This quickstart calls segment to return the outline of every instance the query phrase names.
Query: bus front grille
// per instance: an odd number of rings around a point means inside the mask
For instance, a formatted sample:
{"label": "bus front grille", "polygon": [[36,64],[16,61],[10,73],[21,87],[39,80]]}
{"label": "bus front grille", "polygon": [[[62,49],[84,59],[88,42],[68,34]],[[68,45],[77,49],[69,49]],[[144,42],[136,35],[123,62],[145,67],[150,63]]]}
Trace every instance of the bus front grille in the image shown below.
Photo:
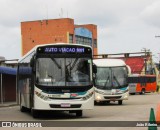
{"label": "bus front grille", "polygon": [[81,104],[73,104],[68,107],[62,107],[61,105],[57,104],[50,104],[50,107],[53,108],[80,108],[81,106]]}
{"label": "bus front grille", "polygon": [[81,97],[79,98],[55,98],[49,97],[50,99],[63,100],[70,100],[81,99]]}
{"label": "bus front grille", "polygon": [[104,96],[105,99],[119,99],[123,96],[116,96],[108,97]]}

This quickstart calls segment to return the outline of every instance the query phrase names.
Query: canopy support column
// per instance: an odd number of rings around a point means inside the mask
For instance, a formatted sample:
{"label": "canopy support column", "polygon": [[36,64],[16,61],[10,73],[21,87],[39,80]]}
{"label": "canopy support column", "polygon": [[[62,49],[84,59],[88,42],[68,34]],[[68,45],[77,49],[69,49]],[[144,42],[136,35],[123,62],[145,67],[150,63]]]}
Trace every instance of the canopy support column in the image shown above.
{"label": "canopy support column", "polygon": [[3,84],[2,81],[3,83],[2,77],[3,79],[2,74],[1,72],[1,104],[3,104]]}

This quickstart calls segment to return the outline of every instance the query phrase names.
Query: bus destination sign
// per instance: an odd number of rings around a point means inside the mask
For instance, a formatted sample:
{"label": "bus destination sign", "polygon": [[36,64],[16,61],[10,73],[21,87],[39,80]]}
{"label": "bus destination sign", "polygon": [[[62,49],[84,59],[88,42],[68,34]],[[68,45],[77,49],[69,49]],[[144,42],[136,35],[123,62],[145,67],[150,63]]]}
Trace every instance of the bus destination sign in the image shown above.
{"label": "bus destination sign", "polygon": [[38,52],[41,53],[57,54],[61,54],[65,53],[72,54],[86,54],[91,53],[91,49],[90,48],[80,47],[45,47],[41,48],[42,47],[38,48]]}
{"label": "bus destination sign", "polygon": [[58,52],[65,53],[84,53],[84,48],[73,48],[67,47],[59,48],[54,47],[50,48],[45,48],[44,52],[45,50],[46,54],[47,52],[58,53]]}

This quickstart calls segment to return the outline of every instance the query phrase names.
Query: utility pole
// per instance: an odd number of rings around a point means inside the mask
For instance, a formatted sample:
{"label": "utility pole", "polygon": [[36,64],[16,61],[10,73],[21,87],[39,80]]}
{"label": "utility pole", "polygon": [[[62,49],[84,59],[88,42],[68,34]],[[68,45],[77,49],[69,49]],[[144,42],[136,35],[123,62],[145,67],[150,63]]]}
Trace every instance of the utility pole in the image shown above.
{"label": "utility pole", "polygon": [[160,70],[160,53],[156,53],[158,54],[158,62],[159,60],[158,67],[159,72]]}
{"label": "utility pole", "polygon": [[141,51],[145,53],[145,59],[144,57],[145,65],[145,74],[146,76],[147,68],[147,53],[149,52],[150,55],[150,49],[143,48]]}
{"label": "utility pole", "polygon": [[[160,71],[160,53],[157,54],[159,55],[158,58],[159,56],[159,61],[158,70]],[[156,35],[158,36],[155,36],[155,38],[160,38],[160,35]]]}

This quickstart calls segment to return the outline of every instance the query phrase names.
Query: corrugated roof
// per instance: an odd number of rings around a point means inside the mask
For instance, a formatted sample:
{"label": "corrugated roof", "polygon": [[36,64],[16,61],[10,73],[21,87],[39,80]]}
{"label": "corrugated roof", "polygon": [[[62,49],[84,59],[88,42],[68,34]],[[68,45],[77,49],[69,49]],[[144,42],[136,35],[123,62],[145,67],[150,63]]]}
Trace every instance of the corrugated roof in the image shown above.
{"label": "corrugated roof", "polygon": [[131,71],[133,74],[136,73],[140,74],[145,64],[144,58],[142,57],[128,57],[130,58],[125,58],[125,60],[124,60],[126,64],[130,66],[131,70]]}

